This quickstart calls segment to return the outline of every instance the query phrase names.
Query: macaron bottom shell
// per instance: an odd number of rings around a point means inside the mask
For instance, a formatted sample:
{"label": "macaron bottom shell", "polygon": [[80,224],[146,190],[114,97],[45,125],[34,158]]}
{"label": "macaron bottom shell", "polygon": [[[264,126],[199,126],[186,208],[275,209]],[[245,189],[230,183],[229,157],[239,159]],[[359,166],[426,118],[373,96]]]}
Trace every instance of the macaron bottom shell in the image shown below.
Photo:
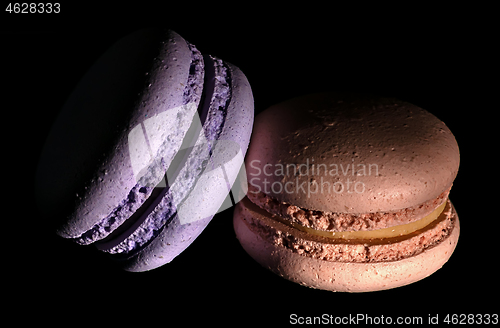
{"label": "macaron bottom shell", "polygon": [[449,259],[457,244],[460,231],[459,220],[453,205],[452,212],[455,217],[453,231],[443,240],[437,244],[416,255],[396,261],[365,263],[342,262],[328,261],[312,258],[296,253],[291,250],[281,246],[275,245],[251,230],[244,221],[240,211],[243,205],[239,204],[235,211],[233,222],[235,233],[245,251],[262,266],[284,278],[307,287],[338,292],[366,292],[390,289],[410,284],[427,277],[442,267]]}
{"label": "macaron bottom shell", "polygon": [[141,272],[150,270],[161,266],[170,262],[187,248],[203,231],[212,220],[213,216],[194,222],[185,224],[181,223],[177,214],[169,224],[160,231],[157,237],[151,240],[141,251],[131,258],[120,259],[119,255],[112,256],[124,270],[132,272]]}

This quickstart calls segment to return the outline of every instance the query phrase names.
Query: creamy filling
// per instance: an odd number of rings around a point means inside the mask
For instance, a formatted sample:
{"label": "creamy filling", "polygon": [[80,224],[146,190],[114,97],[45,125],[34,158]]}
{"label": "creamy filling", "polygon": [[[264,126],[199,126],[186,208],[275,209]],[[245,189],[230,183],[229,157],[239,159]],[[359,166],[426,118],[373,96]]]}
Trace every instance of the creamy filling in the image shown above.
{"label": "creamy filling", "polygon": [[323,231],[310,228],[294,223],[282,219],[278,216],[272,217],[275,219],[294,228],[307,233],[319,236],[337,239],[352,239],[361,240],[389,238],[406,235],[421,229],[427,226],[437,219],[443,211],[446,205],[445,201],[433,211],[433,212],[421,219],[407,224],[386,228],[368,231],[347,231],[337,232]]}
{"label": "creamy filling", "polygon": [[301,231],[279,221],[276,216],[271,215],[245,198],[237,206],[235,210],[236,215],[240,215],[249,229],[263,239],[278,247],[283,247],[297,254],[321,260],[350,263],[354,262],[359,263],[396,261],[419,254],[427,249],[445,241],[455,229],[459,229],[458,217],[449,199],[445,203],[445,207],[439,217],[423,228],[403,236],[398,236],[390,238],[361,239],[337,239],[318,236]]}
{"label": "creamy filling", "polygon": [[345,213],[314,210],[303,208],[284,202],[258,191],[249,183],[247,197],[255,204],[271,214],[276,215],[294,224],[317,230],[334,232],[351,231],[370,231],[398,226],[419,220],[421,218],[430,214],[447,199],[450,189],[445,190],[436,198],[415,206],[394,211],[388,212],[356,213]]}

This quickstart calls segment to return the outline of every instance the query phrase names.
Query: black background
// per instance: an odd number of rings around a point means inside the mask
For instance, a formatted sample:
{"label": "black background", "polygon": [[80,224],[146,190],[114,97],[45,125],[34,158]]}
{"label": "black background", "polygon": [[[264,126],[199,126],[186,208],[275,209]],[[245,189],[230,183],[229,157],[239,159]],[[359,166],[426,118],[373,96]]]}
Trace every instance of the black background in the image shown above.
{"label": "black background", "polygon": [[[2,72],[3,155],[6,198],[3,203],[2,271],[6,272],[3,289],[13,291],[5,295],[8,305],[26,310],[19,320],[58,321],[69,323],[134,320],[143,325],[170,325],[206,323],[210,322],[253,325],[288,324],[290,315],[311,316],[326,314],[345,316],[363,313],[373,316],[422,316],[425,323],[429,315],[439,314],[441,321],[447,313],[499,313],[495,301],[498,291],[497,256],[498,223],[494,209],[496,158],[495,116],[498,106],[487,99],[498,92],[497,72],[493,64],[493,25],[487,16],[488,8],[349,8],[331,7],[303,8],[303,4],[282,8],[259,7],[255,5],[212,3],[205,6],[142,3],[110,6],[85,1],[81,4],[62,4],[61,14],[10,14],[2,12],[1,48]],[[130,273],[119,270],[106,256],[91,247],[79,246],[56,236],[33,206],[33,176],[42,145],[59,110],[81,77],[107,48],[120,38],[140,28],[149,26],[170,27],[206,54],[212,54],[236,65],[245,73],[253,89],[256,114],[274,103],[306,93],[331,90],[375,93],[396,97],[423,107],[444,121],[455,135],[461,151],[461,166],[450,196],[460,216],[462,230],[457,249],[447,264],[430,277],[408,286],[381,292],[357,294],[334,293],[306,288],[280,278],[262,268],[241,249],[232,229],[232,208],[217,214],[202,235],[184,252],[169,264],[147,273]]]}

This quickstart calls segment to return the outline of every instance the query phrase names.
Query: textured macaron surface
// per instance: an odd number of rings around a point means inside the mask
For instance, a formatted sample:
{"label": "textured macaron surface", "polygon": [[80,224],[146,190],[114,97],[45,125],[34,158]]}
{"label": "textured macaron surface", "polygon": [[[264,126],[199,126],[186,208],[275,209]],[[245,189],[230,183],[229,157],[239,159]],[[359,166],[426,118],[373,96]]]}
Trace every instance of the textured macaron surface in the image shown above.
{"label": "textured macaron surface", "polygon": [[434,200],[451,187],[459,168],[459,150],[454,136],[445,124],[432,114],[412,104],[389,98],[358,97],[323,93],[295,98],[273,106],[257,116],[251,143],[246,160],[249,187],[282,202],[310,210],[344,213],[370,213],[395,211],[416,206]]}
{"label": "textured macaron surface", "polygon": [[267,212],[261,209],[246,199],[237,205],[235,212],[235,216],[244,221],[250,230],[273,245],[289,249],[295,253],[312,258],[328,261],[351,263],[350,262],[364,263],[375,262],[396,261],[419,254],[445,240],[452,232],[458,222],[458,217],[450,201],[448,199],[445,209],[433,223],[425,228],[406,235],[383,239],[357,240],[333,239],[306,233],[290,227],[278,221]]}
{"label": "textured macaron surface", "polygon": [[270,218],[269,215],[247,201],[243,201],[236,206],[234,218],[234,226],[237,237],[248,254],[264,267],[284,278],[308,287],[340,292],[365,292],[389,289],[411,284],[428,276],[443,266],[451,256],[458,242],[460,227],[458,217],[451,204],[443,214],[443,219],[434,226],[419,234],[389,244],[357,243],[333,243],[308,235],[288,230],[286,226]]}
{"label": "textured macaron surface", "polygon": [[[68,238],[80,238],[85,233],[93,229],[81,242],[93,241],[106,235],[132,214],[147,198],[156,184],[160,182],[171,160],[179,148],[196,112],[203,88],[203,63],[200,52],[175,33],[152,30],[141,30],[118,41],[100,58],[83,78],[70,96],[51,130],[39,163],[36,187],[39,206],[45,214],[64,219],[57,233]],[[95,227],[104,223],[104,228],[100,229]]]}

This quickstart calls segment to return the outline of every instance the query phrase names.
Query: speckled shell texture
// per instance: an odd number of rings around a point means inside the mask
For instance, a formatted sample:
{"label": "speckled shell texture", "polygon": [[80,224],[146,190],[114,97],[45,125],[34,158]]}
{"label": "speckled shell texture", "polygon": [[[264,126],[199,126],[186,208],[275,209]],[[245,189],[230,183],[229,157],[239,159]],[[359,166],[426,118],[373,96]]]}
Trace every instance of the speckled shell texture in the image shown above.
{"label": "speckled shell texture", "polygon": [[[127,198],[140,177],[142,186],[150,186],[149,191],[161,180],[168,165],[180,146],[195,113],[201,96],[203,81],[202,73],[190,89],[186,88],[193,54],[187,42],[173,31],[141,30],[118,41],[102,56],[83,78],[69,98],[53,126],[40,160],[37,177],[36,189],[39,206],[43,212],[53,218],[60,217],[64,219],[58,230],[59,235],[68,238],[75,238],[88,230],[122,204]],[[148,144],[154,161],[139,176],[134,170],[131,154],[134,150],[129,139],[135,135],[143,136],[142,131],[145,127],[150,129]],[[173,116],[169,130],[159,126],[145,126],[147,119],[158,115]],[[172,108],[176,111],[175,115],[166,115]]]}
{"label": "speckled shell texture", "polygon": [[280,201],[307,209],[343,213],[364,213],[392,211],[418,205],[435,198],[452,185],[459,168],[459,152],[456,140],[445,124],[432,114],[414,105],[394,99],[345,96],[329,93],[301,96],[272,106],[257,116],[246,163],[248,178],[251,185]]}

